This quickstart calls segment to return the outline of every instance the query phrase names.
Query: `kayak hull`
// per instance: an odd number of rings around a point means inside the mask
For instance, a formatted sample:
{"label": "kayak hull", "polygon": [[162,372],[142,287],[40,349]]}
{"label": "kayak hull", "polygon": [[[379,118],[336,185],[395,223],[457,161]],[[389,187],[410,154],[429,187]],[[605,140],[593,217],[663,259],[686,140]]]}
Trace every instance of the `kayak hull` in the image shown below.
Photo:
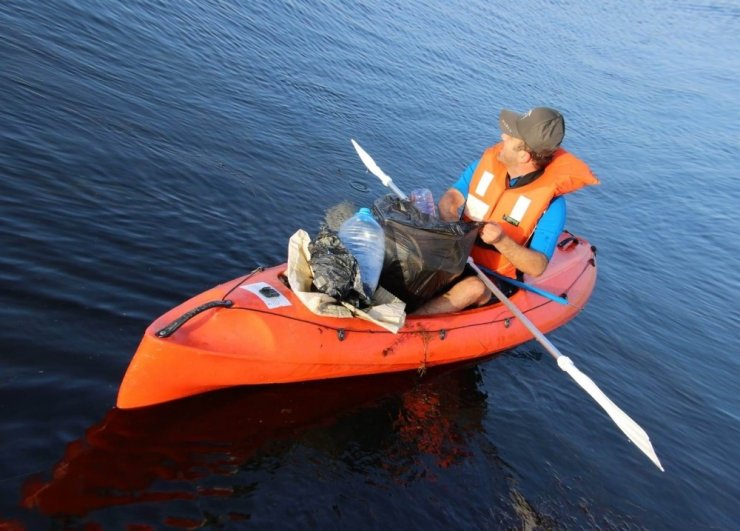
{"label": "kayak hull", "polygon": [[[142,407],[232,386],[287,383],[414,370],[471,360],[506,350],[532,339],[532,334],[500,303],[461,312],[421,317],[407,316],[404,326],[395,334],[363,319],[318,316],[310,312],[290,290],[284,277],[285,264],[254,272],[212,288],[165,313],[148,327],[123,379],[118,393],[117,406],[124,409]],[[586,240],[576,239],[557,249],[543,276],[526,281],[556,295],[565,295],[569,303],[564,305],[527,290],[520,290],[510,298],[544,334],[566,323],[581,311],[593,291],[596,278],[594,250]],[[170,335],[162,337],[158,333],[189,312],[213,301],[226,306],[211,307],[189,318]]]}

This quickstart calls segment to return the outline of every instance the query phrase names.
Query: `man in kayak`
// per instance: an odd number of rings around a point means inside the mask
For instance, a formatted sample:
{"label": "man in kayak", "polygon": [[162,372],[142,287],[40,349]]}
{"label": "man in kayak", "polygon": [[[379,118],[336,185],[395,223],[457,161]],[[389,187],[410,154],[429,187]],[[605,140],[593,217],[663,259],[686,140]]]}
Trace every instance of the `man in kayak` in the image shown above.
{"label": "man in kayak", "polygon": [[[523,114],[502,109],[499,119],[502,141],[486,150],[480,158],[465,169],[455,184],[439,200],[440,218],[447,221],[460,220],[460,209],[465,220],[485,222],[471,253],[476,264],[497,273],[514,278],[520,273],[538,277],[545,271],[565,224],[566,212],[564,194],[599,182],[585,163],[560,147],[565,131],[564,119],[559,111],[550,108],[536,107]],[[485,305],[491,300],[491,294],[472,269],[468,269],[447,292],[425,303],[413,313],[423,315],[460,311],[468,307]]]}

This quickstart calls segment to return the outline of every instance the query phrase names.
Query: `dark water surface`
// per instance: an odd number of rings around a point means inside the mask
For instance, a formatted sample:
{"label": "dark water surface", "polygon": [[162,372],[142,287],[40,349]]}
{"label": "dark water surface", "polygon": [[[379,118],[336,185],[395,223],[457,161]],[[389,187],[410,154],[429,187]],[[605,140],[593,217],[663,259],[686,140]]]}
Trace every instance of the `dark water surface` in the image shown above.
{"label": "dark water surface", "polygon": [[[0,2],[0,529],[80,527],[122,529],[135,524],[157,528],[559,529],[564,528],[736,529],[740,518],[740,396],[738,389],[740,206],[740,9],[735,2],[714,1],[500,2],[179,2],[63,0]],[[599,407],[532,343],[480,364],[427,374],[261,389],[235,389],[138,412],[114,410],[117,387],[148,322],[190,296],[256,267],[284,261],[288,237],[300,227],[314,233],[326,208],[346,198],[365,206],[385,190],[363,168],[348,140],[354,136],[404,190],[426,183],[438,198],[459,172],[498,136],[497,113],[502,106],[522,111],[536,105],[558,106],[568,119],[566,146],[590,163],[604,184],[569,198],[569,229],[588,237],[599,249],[600,278],[591,303],[575,321],[551,335],[553,342],[647,430],[666,469],[662,474],[621,434]]]}

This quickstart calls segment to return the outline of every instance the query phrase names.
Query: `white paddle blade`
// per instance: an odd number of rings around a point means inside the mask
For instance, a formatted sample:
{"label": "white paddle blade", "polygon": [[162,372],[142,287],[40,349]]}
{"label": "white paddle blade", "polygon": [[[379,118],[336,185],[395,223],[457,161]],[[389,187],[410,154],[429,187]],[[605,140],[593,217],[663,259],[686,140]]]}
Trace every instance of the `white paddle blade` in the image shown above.
{"label": "white paddle blade", "polygon": [[603,408],[617,425],[634,444],[662,471],[664,470],[646,432],[630,417],[607,397],[589,377],[580,371],[568,357],[560,356],[557,360],[559,367],[566,372]]}
{"label": "white paddle blade", "polygon": [[401,199],[407,199],[407,196],[399,189],[395,185],[390,177],[382,171],[369,154],[352,138],[351,141],[360,158],[368,170],[381,180],[384,185],[388,187]]}
{"label": "white paddle blade", "polygon": [[575,381],[599,403],[617,425],[638,448],[649,457],[654,464],[662,471],[664,470],[650,442],[648,435],[644,430],[605,395],[591,379],[575,367],[574,363],[560,352],[524,314],[517,306],[510,301],[494,283],[489,280],[475,264],[472,258],[468,258],[468,262],[476,272],[481,280],[488,288],[514,314],[539,342],[556,360],[561,369],[568,373]]}
{"label": "white paddle blade", "polygon": [[368,153],[352,138],[351,141],[360,158],[369,171],[375,175],[387,186],[391,179],[388,175],[383,172]]}

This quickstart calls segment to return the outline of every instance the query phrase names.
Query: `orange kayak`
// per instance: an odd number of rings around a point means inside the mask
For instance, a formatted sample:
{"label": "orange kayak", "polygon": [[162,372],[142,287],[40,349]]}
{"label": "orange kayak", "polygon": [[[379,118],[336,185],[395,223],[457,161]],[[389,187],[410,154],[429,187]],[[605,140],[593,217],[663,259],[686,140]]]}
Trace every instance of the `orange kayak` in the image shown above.
{"label": "orange kayak", "polygon": [[[168,311],[148,327],[120,385],[117,406],[124,409],[148,406],[231,386],[287,383],[414,370],[477,359],[512,348],[531,339],[531,333],[500,303],[455,313],[426,316],[407,316],[405,323],[395,334],[371,322],[359,319],[318,316],[306,308],[288,287],[284,277],[285,264],[256,271],[213,288]],[[545,273],[536,279],[525,279],[527,284],[568,299],[565,305],[526,289],[520,289],[510,298],[544,334],[566,323],[581,311],[592,293],[596,279],[595,249],[584,239],[568,237],[565,232]]]}

